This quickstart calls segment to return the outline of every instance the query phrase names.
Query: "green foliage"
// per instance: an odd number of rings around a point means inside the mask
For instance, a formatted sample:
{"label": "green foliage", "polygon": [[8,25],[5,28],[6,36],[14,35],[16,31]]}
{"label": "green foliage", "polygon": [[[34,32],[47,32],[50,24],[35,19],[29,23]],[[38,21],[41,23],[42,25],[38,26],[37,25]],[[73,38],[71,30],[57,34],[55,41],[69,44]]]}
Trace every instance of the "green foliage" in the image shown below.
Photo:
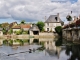
{"label": "green foliage", "polygon": [[22,19],[21,24],[25,24],[25,20],[23,20]]}
{"label": "green foliage", "polygon": [[23,31],[22,35],[23,34],[28,34],[28,31]]}
{"label": "green foliage", "polygon": [[9,27],[9,23],[2,23],[1,26],[5,28]]}
{"label": "green foliage", "polygon": [[39,40],[38,39],[34,39],[33,42],[34,43],[39,43]]}
{"label": "green foliage", "polygon": [[56,33],[58,33],[61,37],[62,35],[62,27],[61,26],[57,26],[55,29]]}
{"label": "green foliage", "polygon": [[1,29],[2,28],[2,24],[0,24]]}
{"label": "green foliage", "polygon": [[43,32],[46,30],[43,28],[42,31]]}
{"label": "green foliage", "polygon": [[22,29],[18,31],[14,31],[15,34],[18,35],[22,34],[23,30]]}
{"label": "green foliage", "polygon": [[3,40],[3,45],[8,45],[8,40]]}
{"label": "green foliage", "polygon": [[14,33],[13,32],[13,30],[11,29],[7,32],[10,34]]}
{"label": "green foliage", "polygon": [[44,26],[45,26],[44,22],[40,21],[37,23],[37,25],[40,31],[42,31]]}
{"label": "green foliage", "polygon": [[10,39],[8,42],[10,47],[11,46],[13,45],[13,40]]}
{"label": "green foliage", "polygon": [[59,37],[55,44],[57,46],[61,46],[62,44],[62,37]]}
{"label": "green foliage", "polygon": [[23,42],[25,43],[29,43],[29,39],[24,39]]}
{"label": "green foliage", "polygon": [[7,31],[4,27],[3,29],[3,34],[6,34],[7,32]]}
{"label": "green foliage", "polygon": [[46,42],[40,42],[40,45],[44,46],[44,43]]}
{"label": "green foliage", "polygon": [[17,40],[14,40],[14,42],[19,42],[20,45],[24,45],[24,44],[23,40],[19,39],[15,39]]}
{"label": "green foliage", "polygon": [[73,18],[69,15],[66,17],[67,21],[71,21],[72,19]]}

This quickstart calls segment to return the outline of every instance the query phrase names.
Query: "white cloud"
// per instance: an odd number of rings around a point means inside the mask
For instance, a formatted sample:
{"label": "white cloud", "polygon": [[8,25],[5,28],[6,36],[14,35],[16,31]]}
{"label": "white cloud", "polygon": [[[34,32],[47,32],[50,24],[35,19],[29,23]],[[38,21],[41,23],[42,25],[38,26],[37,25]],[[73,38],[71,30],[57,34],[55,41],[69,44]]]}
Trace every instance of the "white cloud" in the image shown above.
{"label": "white cloud", "polygon": [[28,21],[31,20],[29,21],[34,21],[43,20],[44,16],[45,16],[49,17],[47,16],[52,15],[59,13],[61,14],[59,15],[63,18],[61,19],[65,18],[68,13],[70,13],[70,11],[73,11],[73,15],[76,15],[80,13],[80,1],[78,0],[79,1],[73,4],[72,5],[69,1],[65,3],[61,3],[57,2],[58,3],[54,2],[51,2],[51,0],[0,0],[0,18],[12,18],[16,20],[16,19],[19,20],[24,19]]}

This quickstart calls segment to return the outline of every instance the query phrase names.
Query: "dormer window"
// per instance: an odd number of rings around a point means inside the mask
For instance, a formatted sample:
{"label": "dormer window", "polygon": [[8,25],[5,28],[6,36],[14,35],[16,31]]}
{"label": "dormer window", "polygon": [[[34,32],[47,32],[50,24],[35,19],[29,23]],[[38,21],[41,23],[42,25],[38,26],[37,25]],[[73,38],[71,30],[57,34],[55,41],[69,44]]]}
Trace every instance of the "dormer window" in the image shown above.
{"label": "dormer window", "polygon": [[57,17],[55,17],[56,22],[57,21]]}

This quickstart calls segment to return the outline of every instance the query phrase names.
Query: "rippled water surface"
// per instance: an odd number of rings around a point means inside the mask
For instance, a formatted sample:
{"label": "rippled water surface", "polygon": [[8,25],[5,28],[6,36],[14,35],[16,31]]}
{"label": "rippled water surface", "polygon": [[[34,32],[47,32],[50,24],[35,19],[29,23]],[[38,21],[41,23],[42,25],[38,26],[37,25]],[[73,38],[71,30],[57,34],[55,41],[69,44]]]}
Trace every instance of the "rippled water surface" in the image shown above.
{"label": "rippled water surface", "polygon": [[[44,45],[45,49],[41,50],[39,50],[37,49],[43,45],[32,44],[32,45],[18,46],[14,47],[8,46],[3,46],[5,45],[1,46],[0,47],[0,60],[79,60],[80,58],[80,45],[70,44],[72,43],[67,44],[63,44],[60,40],[58,41],[48,40],[50,41],[45,41]],[[29,52],[31,48],[31,50],[33,51]],[[35,49],[34,51],[32,50]]]}

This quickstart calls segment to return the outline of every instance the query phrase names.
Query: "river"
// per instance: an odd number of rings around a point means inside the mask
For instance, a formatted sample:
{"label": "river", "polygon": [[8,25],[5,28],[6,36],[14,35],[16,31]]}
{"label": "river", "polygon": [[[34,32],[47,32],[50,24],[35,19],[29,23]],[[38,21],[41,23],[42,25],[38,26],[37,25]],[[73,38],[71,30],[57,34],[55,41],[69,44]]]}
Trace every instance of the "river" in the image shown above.
{"label": "river", "polygon": [[49,38],[46,38],[42,39],[44,38],[40,38],[38,39],[31,39],[31,41],[33,40],[37,40],[37,42],[35,41],[31,42],[29,40],[30,43],[26,45],[18,46],[20,45],[14,46],[4,45],[0,46],[0,60],[80,60],[80,45],[78,44],[73,44],[75,43],[65,41],[60,38],[55,39],[51,38],[47,39]]}

